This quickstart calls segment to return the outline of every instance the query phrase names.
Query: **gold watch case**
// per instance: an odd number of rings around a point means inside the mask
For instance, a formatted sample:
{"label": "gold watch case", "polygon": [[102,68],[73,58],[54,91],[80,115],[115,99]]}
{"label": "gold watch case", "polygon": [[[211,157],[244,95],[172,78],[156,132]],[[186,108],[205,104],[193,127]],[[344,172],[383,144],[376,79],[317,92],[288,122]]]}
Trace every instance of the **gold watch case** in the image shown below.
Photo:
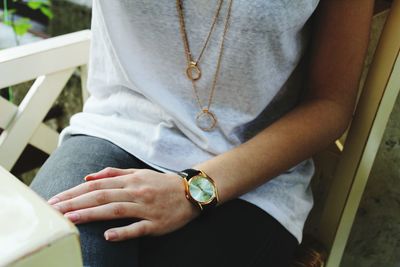
{"label": "gold watch case", "polygon": [[192,177],[189,180],[183,179],[185,184],[185,190],[186,198],[202,210],[209,206],[215,206],[219,201],[217,189],[215,183],[212,178],[202,171],[199,171],[199,174]]}

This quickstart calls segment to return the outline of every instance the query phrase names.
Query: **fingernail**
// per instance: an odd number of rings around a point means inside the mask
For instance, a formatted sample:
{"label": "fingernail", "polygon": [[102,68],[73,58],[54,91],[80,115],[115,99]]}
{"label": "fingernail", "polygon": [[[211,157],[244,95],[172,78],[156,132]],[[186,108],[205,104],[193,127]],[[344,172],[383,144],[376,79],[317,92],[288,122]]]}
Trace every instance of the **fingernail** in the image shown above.
{"label": "fingernail", "polygon": [[118,234],[114,231],[107,231],[105,234],[105,238],[107,241],[111,241],[116,239],[118,238]]}
{"label": "fingernail", "polygon": [[80,215],[77,213],[67,213],[63,216],[67,216],[66,217],[73,222],[75,222],[79,220],[80,219]]}
{"label": "fingernail", "polygon": [[54,197],[48,200],[48,204],[52,205],[57,203],[61,200],[57,197]]}

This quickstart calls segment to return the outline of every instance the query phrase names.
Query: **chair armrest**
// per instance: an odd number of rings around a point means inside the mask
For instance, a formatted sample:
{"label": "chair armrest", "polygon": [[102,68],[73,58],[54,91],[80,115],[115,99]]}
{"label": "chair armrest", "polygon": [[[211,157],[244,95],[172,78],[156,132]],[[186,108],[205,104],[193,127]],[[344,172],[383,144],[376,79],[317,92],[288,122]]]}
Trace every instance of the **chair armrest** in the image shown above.
{"label": "chair armrest", "polygon": [[44,75],[87,64],[89,56],[90,36],[90,30],[85,30],[55,37],[29,44],[11,48],[0,51],[0,71],[1,75],[0,84],[0,89],[8,86],[35,79],[39,76]]}
{"label": "chair armrest", "polygon": [[29,188],[0,166],[0,242],[0,266],[82,266],[82,262],[78,236],[78,232],[74,225],[52,208]]}

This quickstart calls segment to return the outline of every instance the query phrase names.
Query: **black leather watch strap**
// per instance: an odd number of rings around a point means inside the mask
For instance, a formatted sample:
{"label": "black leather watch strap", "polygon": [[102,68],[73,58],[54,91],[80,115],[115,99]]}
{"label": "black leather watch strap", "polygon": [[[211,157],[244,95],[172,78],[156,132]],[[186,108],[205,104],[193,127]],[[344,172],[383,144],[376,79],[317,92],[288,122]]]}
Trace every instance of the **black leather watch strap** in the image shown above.
{"label": "black leather watch strap", "polygon": [[186,169],[180,172],[180,173],[184,175],[180,175],[186,178],[186,180],[188,180],[193,177],[201,173],[201,171],[193,169]]}
{"label": "black leather watch strap", "polygon": [[211,202],[206,205],[201,205],[203,210],[205,211],[210,210],[216,207],[217,203],[218,203],[217,198],[214,198]]}

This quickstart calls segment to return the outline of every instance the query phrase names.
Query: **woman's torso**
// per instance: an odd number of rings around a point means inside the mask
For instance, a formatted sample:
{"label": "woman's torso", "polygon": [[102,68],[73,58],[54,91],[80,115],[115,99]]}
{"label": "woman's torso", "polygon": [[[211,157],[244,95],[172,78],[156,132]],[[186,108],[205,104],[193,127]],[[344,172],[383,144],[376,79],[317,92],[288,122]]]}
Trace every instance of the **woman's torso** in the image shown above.
{"label": "woman's torso", "polygon": [[[318,0],[258,0],[254,1],[234,0],[230,23],[225,39],[220,71],[211,108],[219,120],[215,130],[207,132],[197,127],[195,120],[200,108],[195,98],[191,84],[185,74],[186,62],[175,1],[147,1],[131,0],[117,1],[95,0],[93,5],[92,40],[88,86],[91,96],[85,105],[83,112],[75,115],[71,120],[71,125],[63,131],[60,142],[70,134],[81,133],[97,136],[110,140],[149,164],[163,170],[178,170],[186,168],[233,148],[250,138],[294,107],[301,92],[301,68],[297,68],[308,40],[306,23],[317,5]],[[268,211],[293,233],[299,240],[305,218],[312,205],[308,184],[313,171],[313,164],[309,159],[289,171],[242,197]],[[195,59],[205,41],[218,1],[183,1],[186,26],[191,50]],[[224,1],[215,29],[201,61],[202,77],[197,83],[199,96],[204,104],[208,99],[218,56],[221,37],[228,1]]]}

